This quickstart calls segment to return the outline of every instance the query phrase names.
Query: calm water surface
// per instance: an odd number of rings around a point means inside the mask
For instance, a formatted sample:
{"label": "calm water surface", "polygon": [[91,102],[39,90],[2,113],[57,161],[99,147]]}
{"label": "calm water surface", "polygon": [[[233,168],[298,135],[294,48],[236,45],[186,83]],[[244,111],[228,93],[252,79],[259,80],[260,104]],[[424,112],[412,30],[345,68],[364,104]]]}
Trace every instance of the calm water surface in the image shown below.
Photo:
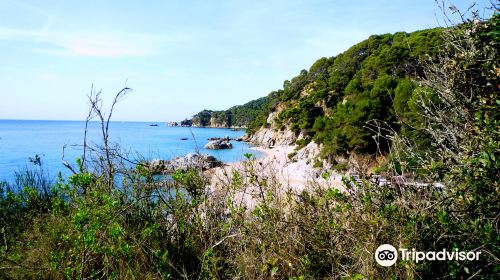
{"label": "calm water surface", "polygon": [[[14,172],[30,166],[29,158],[37,155],[41,157],[43,166],[51,176],[56,176],[60,170],[65,176],[70,173],[61,165],[62,147],[66,144],[65,159],[69,162],[74,163],[76,158],[81,156],[82,152],[81,148],[74,146],[83,144],[83,139],[85,123],[81,121],[39,121],[17,120],[0,120],[0,180],[13,181]],[[257,152],[251,149],[247,143],[232,141],[233,149],[225,150],[208,150],[203,148],[210,137],[236,137],[244,135],[244,131],[232,131],[228,129],[206,128],[190,128],[196,138],[193,139],[189,128],[179,127],[168,127],[161,123],[156,127],[148,125],[151,123],[133,122],[110,122],[110,133],[111,141],[118,144],[124,149],[133,154],[137,153],[149,159],[168,159],[195,151],[198,146],[201,153],[210,154],[225,162],[233,162],[242,160],[243,154],[249,152],[258,156]],[[88,140],[93,143],[99,143],[100,139],[99,135],[100,127],[96,121],[90,124]],[[188,138],[188,140],[181,140],[181,138]]]}

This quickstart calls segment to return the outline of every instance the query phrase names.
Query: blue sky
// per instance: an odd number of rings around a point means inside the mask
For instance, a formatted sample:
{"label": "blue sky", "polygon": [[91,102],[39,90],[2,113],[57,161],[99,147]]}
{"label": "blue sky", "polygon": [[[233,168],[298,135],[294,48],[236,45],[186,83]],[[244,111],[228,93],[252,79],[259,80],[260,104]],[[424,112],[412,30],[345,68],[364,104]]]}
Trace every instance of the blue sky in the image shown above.
{"label": "blue sky", "polygon": [[[203,109],[223,109],[267,95],[271,91],[281,88],[284,80],[291,78],[323,56],[333,56],[371,35],[400,31],[411,31],[438,26],[441,18],[433,0],[375,1],[334,0],[304,1],[291,0],[276,1],[51,1],[0,0],[0,119],[57,119],[84,120],[87,109],[86,97],[92,84],[103,91],[104,98],[109,102],[113,95],[126,84],[134,90],[115,110],[114,120],[145,121],[160,121],[181,120]],[[469,1],[453,1],[458,8],[465,7]]]}

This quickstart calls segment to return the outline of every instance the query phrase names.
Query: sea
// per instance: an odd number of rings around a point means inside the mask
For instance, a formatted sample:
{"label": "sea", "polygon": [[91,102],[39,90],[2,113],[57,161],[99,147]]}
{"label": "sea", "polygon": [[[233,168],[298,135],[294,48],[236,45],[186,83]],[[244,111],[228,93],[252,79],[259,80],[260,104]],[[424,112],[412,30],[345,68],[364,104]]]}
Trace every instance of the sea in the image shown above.
{"label": "sea", "polygon": [[[55,178],[59,172],[64,176],[68,176],[71,172],[62,165],[62,158],[76,167],[76,159],[82,156],[82,146],[84,139],[85,121],[57,121],[35,120],[0,120],[0,182],[14,183],[16,172],[40,167],[34,165],[33,161],[39,158],[43,171],[51,178]],[[204,149],[204,145],[208,142],[208,138],[219,137],[227,137],[234,138],[244,135],[244,130],[238,131],[233,131],[229,129],[217,128],[169,127],[164,123],[136,122],[126,122],[112,121],[109,125],[109,141],[120,146],[126,155],[132,159],[144,158],[149,160],[158,159],[170,159],[198,151],[203,154],[209,154],[226,163],[242,161],[245,153],[250,153],[257,157],[261,156],[257,151],[253,150],[249,144],[243,142],[231,141],[233,149],[213,150]],[[102,143],[100,122],[90,122],[87,134],[87,143],[96,144]],[[155,123],[158,126],[150,126]]]}

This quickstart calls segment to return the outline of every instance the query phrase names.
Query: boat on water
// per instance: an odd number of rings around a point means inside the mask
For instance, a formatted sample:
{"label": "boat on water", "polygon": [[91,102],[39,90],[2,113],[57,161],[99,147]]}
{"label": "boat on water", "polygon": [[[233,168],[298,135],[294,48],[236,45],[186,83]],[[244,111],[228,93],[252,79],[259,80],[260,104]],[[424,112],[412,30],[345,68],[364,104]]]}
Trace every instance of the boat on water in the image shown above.
{"label": "boat on water", "polygon": [[151,124],[148,126],[152,126],[155,127],[160,125],[157,124]]}

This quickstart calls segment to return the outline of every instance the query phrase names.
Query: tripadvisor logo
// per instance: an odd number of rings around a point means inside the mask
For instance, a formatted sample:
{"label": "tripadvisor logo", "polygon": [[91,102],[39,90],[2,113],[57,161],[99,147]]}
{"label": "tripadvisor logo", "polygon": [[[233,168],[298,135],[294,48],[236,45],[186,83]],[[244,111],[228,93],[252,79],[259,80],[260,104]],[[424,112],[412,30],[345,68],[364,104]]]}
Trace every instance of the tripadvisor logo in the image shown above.
{"label": "tripadvisor logo", "polygon": [[[444,249],[440,251],[430,251],[424,252],[411,249],[399,248],[399,257],[405,261],[413,261],[417,263],[424,261],[466,261],[464,260],[473,261],[477,261],[482,251],[460,251],[456,250],[450,251]],[[378,264],[386,267],[394,265],[398,258],[398,250],[393,246],[389,244],[383,244],[378,247],[375,252],[375,259]]]}
{"label": "tripadvisor logo", "polygon": [[384,244],[379,246],[376,250],[375,254],[375,258],[378,264],[382,266],[391,266],[395,264],[397,260],[398,256],[398,254],[396,248],[389,244]]}

